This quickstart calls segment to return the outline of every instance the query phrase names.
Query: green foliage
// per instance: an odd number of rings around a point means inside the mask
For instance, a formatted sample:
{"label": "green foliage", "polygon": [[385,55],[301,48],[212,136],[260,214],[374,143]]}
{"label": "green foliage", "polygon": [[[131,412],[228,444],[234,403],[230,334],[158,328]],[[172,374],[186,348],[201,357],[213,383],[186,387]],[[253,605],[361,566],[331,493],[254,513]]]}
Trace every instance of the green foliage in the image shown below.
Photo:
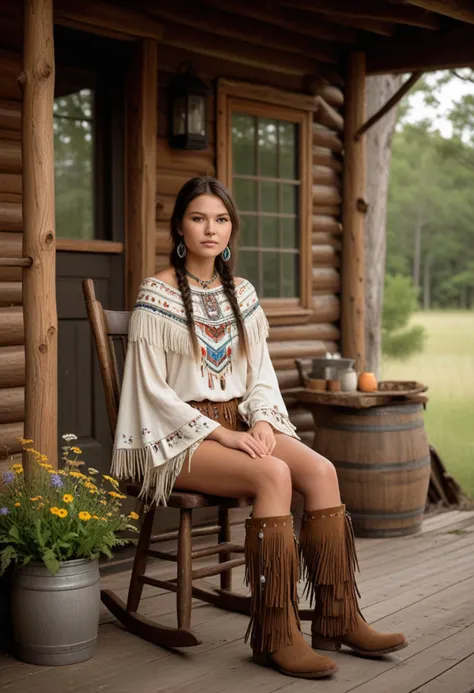
{"label": "green foliage", "polygon": [[419,325],[408,326],[411,317],[417,308],[417,291],[408,277],[400,275],[386,275],[382,324],[382,350],[385,355],[397,359],[406,359],[416,353],[423,351],[425,339],[425,329]]}
{"label": "green foliage", "polygon": [[[0,576],[12,562],[23,566],[32,561],[42,561],[53,575],[64,561],[82,558],[94,559],[102,554],[111,557],[111,548],[129,543],[119,533],[125,530],[138,531],[129,521],[138,519],[138,514],[132,513],[127,517],[121,511],[121,501],[127,497],[118,491],[118,481],[105,475],[99,480],[97,470],[89,468],[87,475],[78,470],[84,463],[76,458],[81,454],[80,448],[66,444],[63,448],[64,467],[57,471],[48,463],[46,457],[33,448],[27,447],[32,441],[21,440],[23,447],[34,459],[31,471],[26,479],[21,464],[13,464],[3,476],[4,491],[0,495]],[[76,437],[69,433],[65,438],[68,443]]]}

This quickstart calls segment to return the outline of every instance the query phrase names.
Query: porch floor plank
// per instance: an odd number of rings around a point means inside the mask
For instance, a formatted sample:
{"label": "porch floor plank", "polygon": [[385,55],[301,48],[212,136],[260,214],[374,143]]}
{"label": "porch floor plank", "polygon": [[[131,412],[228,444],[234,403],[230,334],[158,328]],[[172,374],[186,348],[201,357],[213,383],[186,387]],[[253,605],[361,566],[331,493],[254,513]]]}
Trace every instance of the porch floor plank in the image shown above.
{"label": "porch floor plank", "polygon": [[[359,584],[363,597],[361,602],[367,620],[382,630],[403,630],[409,639],[409,647],[381,660],[365,660],[343,652],[334,654],[340,669],[335,678],[321,683],[289,678],[251,663],[249,646],[243,642],[247,617],[222,611],[198,601],[193,602],[192,628],[204,642],[197,647],[179,651],[169,651],[151,645],[128,633],[104,610],[96,655],[87,662],[67,667],[37,667],[21,663],[9,656],[0,654],[0,690],[18,693],[49,693],[55,691],[73,693],[162,693],[237,693],[258,691],[262,693],[311,693],[316,685],[331,693],[471,693],[474,686],[474,513],[454,511],[427,518],[419,535],[391,539],[357,540],[361,571]],[[175,595],[146,586],[141,608],[143,614],[169,626],[176,625]],[[130,571],[104,576],[103,584],[125,599]],[[150,565],[150,574],[161,577],[172,574],[173,565],[154,560]],[[243,592],[243,568],[234,571],[234,589]],[[234,532],[236,540],[243,540],[243,527],[235,527]],[[309,635],[310,623],[304,622],[303,631]],[[218,577],[209,581],[217,584]]]}

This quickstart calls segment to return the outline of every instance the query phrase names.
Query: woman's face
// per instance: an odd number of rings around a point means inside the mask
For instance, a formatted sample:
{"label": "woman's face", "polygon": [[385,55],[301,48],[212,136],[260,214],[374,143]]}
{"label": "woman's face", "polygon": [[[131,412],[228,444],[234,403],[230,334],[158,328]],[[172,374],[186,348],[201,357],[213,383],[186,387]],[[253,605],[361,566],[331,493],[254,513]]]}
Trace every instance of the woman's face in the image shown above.
{"label": "woman's face", "polygon": [[227,247],[232,231],[232,222],[228,211],[224,203],[218,196],[210,194],[204,194],[195,198],[188,206],[182,219],[180,232],[189,253],[202,257],[216,257]]}

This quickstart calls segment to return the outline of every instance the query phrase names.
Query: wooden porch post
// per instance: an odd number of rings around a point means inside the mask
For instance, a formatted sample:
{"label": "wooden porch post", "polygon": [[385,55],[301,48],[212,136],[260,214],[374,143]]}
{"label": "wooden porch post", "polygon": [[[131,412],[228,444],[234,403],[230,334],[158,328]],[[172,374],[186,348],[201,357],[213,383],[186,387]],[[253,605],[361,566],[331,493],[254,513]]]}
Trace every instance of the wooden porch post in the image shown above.
{"label": "wooden porch post", "polygon": [[365,314],[364,297],[365,279],[364,256],[364,230],[366,206],[365,199],[366,171],[366,149],[365,136],[356,139],[357,130],[365,123],[365,79],[366,75],[365,54],[357,51],[349,57],[346,79],[344,146],[343,207],[343,230],[341,283],[342,287],[341,306],[341,321],[342,353],[344,357],[355,358],[357,371],[363,370],[365,363]]}
{"label": "wooden porch post", "polygon": [[126,183],[127,194],[126,207],[126,303],[129,310],[133,307],[141,280],[155,273],[156,253],[156,158],[157,134],[157,42],[151,39],[143,39],[136,42],[128,72],[126,122],[127,141],[126,154],[127,160]]}
{"label": "wooden porch post", "polygon": [[57,465],[57,337],[55,217],[53,125],[54,77],[53,11],[52,0],[24,0],[24,34],[23,69],[19,79],[24,91],[22,126],[23,190],[22,206],[23,216],[23,256],[33,258],[31,267],[23,270],[23,302],[25,345],[25,437],[33,439],[35,447],[49,458],[50,464]]}

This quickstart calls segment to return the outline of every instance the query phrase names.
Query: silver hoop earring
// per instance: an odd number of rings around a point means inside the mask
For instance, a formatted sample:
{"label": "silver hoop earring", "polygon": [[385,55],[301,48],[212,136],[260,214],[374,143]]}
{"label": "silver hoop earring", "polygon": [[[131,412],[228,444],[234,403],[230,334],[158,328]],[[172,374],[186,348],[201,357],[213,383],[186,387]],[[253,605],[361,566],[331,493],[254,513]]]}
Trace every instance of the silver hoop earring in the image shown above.
{"label": "silver hoop earring", "polygon": [[225,261],[223,262],[228,262],[230,259],[232,255],[230,248],[227,246],[222,253],[222,259]]}
{"label": "silver hoop earring", "polygon": [[177,248],[177,254],[180,259],[182,259],[185,257],[187,250],[185,244],[182,242],[181,241]]}

